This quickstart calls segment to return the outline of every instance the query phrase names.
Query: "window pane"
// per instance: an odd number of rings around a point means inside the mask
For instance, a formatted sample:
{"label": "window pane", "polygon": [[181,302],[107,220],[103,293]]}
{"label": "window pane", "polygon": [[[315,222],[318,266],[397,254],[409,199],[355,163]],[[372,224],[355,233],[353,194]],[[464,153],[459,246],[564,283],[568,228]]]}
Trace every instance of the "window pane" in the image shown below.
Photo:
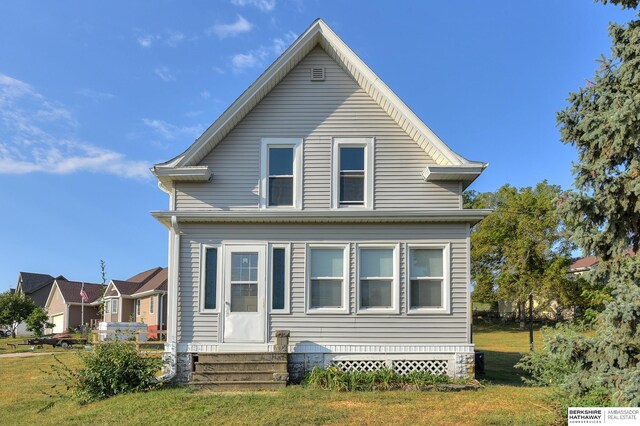
{"label": "window pane", "polygon": [[349,202],[349,204],[353,204],[358,203],[363,204],[364,200],[364,174],[361,172],[350,173],[344,172],[340,172],[340,202]]}
{"label": "window pane", "polygon": [[317,248],[315,249],[311,249],[310,253],[311,259],[311,277],[343,277],[344,273],[343,262],[343,257],[344,249],[321,249]]}
{"label": "window pane", "polygon": [[275,175],[293,175],[293,147],[269,147],[269,169],[268,174],[272,176]]}
{"label": "window pane", "polygon": [[269,206],[293,206],[293,177],[269,177],[269,187],[268,191],[269,197]]}
{"label": "window pane", "polygon": [[340,171],[349,170],[357,170],[364,171],[364,147],[340,147]]}
{"label": "window pane", "polygon": [[360,249],[360,277],[393,277],[393,249]]}
{"label": "window pane", "polygon": [[231,306],[230,308],[231,312],[257,312],[257,283],[251,283],[249,284],[231,284]]}
{"label": "window pane", "polygon": [[232,253],[232,262],[231,281],[257,281],[258,255],[257,253]]}
{"label": "window pane", "polygon": [[413,280],[412,278],[411,283],[410,295],[411,303],[411,308],[422,308],[429,307],[427,308],[442,307],[442,280]]}
{"label": "window pane", "polygon": [[281,248],[274,248],[273,251],[272,276],[272,309],[284,309],[285,305],[285,249]]}
{"label": "window pane", "polygon": [[205,276],[204,303],[204,309],[216,309],[217,278],[217,249],[207,249],[206,252]]}
{"label": "window pane", "polygon": [[360,280],[360,306],[364,308],[370,308],[374,307],[379,308],[388,308],[392,307],[392,280]]}
{"label": "window pane", "polygon": [[443,277],[443,249],[411,249],[410,254],[410,269],[411,277]]}
{"label": "window pane", "polygon": [[342,279],[338,280],[311,280],[311,298],[310,302],[311,308],[338,308],[342,307]]}
{"label": "window pane", "polygon": [[113,299],[112,302],[112,313],[117,313],[118,306],[118,302],[117,299]]}

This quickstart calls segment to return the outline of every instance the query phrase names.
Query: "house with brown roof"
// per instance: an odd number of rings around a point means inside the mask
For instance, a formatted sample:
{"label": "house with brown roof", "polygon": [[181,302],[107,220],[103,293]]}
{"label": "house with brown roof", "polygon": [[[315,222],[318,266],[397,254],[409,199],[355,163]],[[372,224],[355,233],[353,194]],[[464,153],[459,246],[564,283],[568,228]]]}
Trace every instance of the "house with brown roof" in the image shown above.
{"label": "house with brown roof", "polygon": [[[55,279],[45,304],[45,308],[49,315],[49,322],[53,323],[54,327],[48,331],[55,334],[65,332],[70,329],[74,329],[83,324],[89,324],[93,320],[99,319],[99,309],[101,301],[102,291],[104,286],[100,284],[82,282],[68,281],[64,279]],[[83,300],[81,293],[83,287],[87,297]]]}
{"label": "house with brown roof", "polygon": [[[166,309],[167,275],[167,268],[156,267],[140,273],[126,280],[112,280],[105,291],[103,299],[104,306],[102,318],[104,322],[139,322],[147,324],[147,330],[151,332],[166,330],[166,322],[167,314]],[[149,333],[149,337],[156,337],[157,333]]]}

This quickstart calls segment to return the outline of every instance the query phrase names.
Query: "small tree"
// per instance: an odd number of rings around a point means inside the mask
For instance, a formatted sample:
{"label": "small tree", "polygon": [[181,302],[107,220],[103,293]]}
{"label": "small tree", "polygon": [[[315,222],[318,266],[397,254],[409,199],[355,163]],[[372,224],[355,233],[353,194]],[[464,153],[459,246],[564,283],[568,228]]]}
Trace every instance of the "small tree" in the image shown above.
{"label": "small tree", "polygon": [[49,322],[49,317],[45,309],[39,306],[37,306],[26,319],[27,330],[32,331],[36,337],[41,337],[44,333],[44,328],[52,328],[55,324]]}
{"label": "small tree", "polygon": [[10,329],[13,337],[15,338],[17,326],[28,317],[37,306],[30,297],[23,294],[13,293],[9,291],[0,294],[0,325],[4,325]]}

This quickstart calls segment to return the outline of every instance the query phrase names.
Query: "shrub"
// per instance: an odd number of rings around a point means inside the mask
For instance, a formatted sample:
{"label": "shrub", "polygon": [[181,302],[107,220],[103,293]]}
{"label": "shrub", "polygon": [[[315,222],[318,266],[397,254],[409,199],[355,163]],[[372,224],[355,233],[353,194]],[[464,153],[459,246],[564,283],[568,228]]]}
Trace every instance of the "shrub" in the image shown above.
{"label": "shrub", "polygon": [[333,365],[323,369],[316,365],[311,372],[305,378],[303,382],[306,385],[326,390],[339,391],[364,391],[401,389],[407,386],[412,386],[418,389],[424,389],[438,384],[451,383],[451,379],[446,375],[436,375],[426,372],[412,372],[406,375],[401,375],[390,369],[385,368],[377,371],[369,372],[352,371],[348,372],[343,371]]}
{"label": "shrub", "polygon": [[47,311],[43,307],[37,306],[26,319],[27,330],[33,332],[35,337],[39,337],[43,336],[45,328],[51,328],[55,325],[49,321],[49,317]]}
{"label": "shrub", "polygon": [[62,377],[70,393],[83,404],[121,394],[148,390],[159,387],[163,384],[157,380],[156,374],[162,366],[162,360],[158,358],[151,358],[145,357],[138,353],[134,345],[128,343],[114,342],[95,345],[93,351],[80,354],[82,365],[76,372],[65,366],[55,368],[57,375]]}

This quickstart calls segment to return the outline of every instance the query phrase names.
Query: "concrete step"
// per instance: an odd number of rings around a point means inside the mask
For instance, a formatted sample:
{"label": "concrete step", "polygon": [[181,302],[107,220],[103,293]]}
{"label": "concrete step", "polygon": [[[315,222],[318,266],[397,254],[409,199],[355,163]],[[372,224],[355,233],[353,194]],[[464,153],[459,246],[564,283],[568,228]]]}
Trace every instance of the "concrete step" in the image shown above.
{"label": "concrete step", "polygon": [[200,382],[192,382],[191,385],[195,386],[199,389],[204,389],[216,391],[246,391],[269,390],[278,390],[282,389],[286,386],[286,382],[262,381],[237,381],[233,382],[223,381],[202,381]]}
{"label": "concrete step", "polygon": [[216,362],[204,362],[200,361],[195,363],[195,373],[202,373],[233,372],[238,372],[247,371],[256,372],[287,373],[287,361],[244,361],[236,362],[232,361]]}
{"label": "concrete step", "polygon": [[198,354],[198,362],[208,363],[209,362],[233,362],[260,361],[287,361],[287,354],[285,353],[266,352],[262,353],[233,353],[223,352],[221,353]]}
{"label": "concrete step", "polygon": [[192,382],[206,382],[210,381],[221,382],[227,382],[238,381],[242,382],[247,381],[283,381],[287,381],[288,377],[288,373],[275,373],[271,371],[239,371],[235,372],[215,372],[197,373],[199,372],[192,373]]}

